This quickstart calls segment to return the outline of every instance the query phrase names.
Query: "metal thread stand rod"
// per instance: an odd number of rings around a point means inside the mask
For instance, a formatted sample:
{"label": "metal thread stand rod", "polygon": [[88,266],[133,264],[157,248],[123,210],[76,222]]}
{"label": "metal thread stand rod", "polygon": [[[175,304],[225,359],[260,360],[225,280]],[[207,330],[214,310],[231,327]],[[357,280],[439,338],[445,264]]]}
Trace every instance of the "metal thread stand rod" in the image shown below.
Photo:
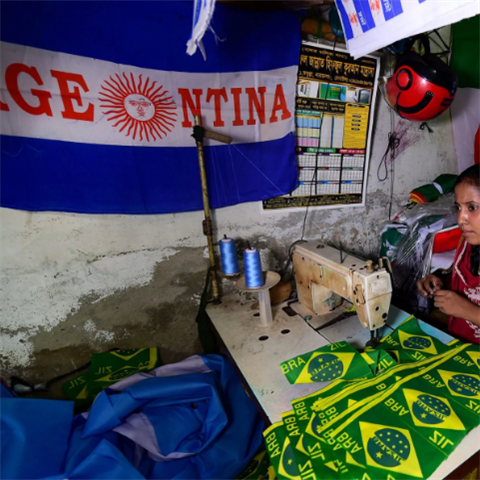
{"label": "metal thread stand rod", "polygon": [[261,290],[258,292],[258,296],[260,316],[260,326],[265,327],[272,325],[272,311],[271,306],[270,293],[268,289],[266,290]]}
{"label": "metal thread stand rod", "polygon": [[213,242],[213,230],[209,202],[207,182],[205,167],[203,147],[203,137],[211,138],[224,143],[230,143],[232,139],[228,137],[205,130],[202,126],[201,117],[195,114],[194,118],[195,126],[193,135],[196,141],[200,173],[204,211],[203,232],[207,237],[208,249],[209,255],[210,271],[212,282],[213,299],[215,303],[220,301],[220,297]]}

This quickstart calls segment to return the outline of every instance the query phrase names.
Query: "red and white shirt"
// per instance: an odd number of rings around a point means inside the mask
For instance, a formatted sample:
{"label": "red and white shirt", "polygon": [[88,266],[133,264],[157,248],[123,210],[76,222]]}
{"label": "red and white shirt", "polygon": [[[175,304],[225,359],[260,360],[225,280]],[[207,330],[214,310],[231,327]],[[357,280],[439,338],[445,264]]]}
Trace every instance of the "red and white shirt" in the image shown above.
{"label": "red and white shirt", "polygon": [[[463,236],[458,245],[454,262],[452,276],[452,290],[463,295],[473,303],[480,306],[480,276],[471,274],[470,268],[471,245],[464,241]],[[449,332],[456,337],[465,342],[477,344],[480,344],[480,327],[467,320],[450,316],[449,323]]]}

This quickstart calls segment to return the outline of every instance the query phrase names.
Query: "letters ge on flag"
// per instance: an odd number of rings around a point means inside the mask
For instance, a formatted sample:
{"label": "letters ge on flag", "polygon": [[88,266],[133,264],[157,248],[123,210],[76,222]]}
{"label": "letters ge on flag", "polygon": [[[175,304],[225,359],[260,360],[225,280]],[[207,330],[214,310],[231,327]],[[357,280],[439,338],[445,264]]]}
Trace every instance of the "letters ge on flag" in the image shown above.
{"label": "letters ge on flag", "polygon": [[292,12],[267,13],[249,12],[219,4],[214,16],[215,30],[222,42],[216,43],[212,35],[204,36],[207,60],[198,55],[189,58],[184,49],[191,25],[192,2],[122,2],[114,5],[104,2],[11,2],[2,5],[0,96],[2,156],[1,206],[30,210],[53,210],[89,213],[164,213],[202,209],[202,200],[196,147],[192,137],[193,115],[201,115],[205,127],[233,137],[233,143],[227,146],[213,142],[206,148],[207,172],[212,208],[259,200],[287,193],[295,188],[297,180],[293,115],[300,38],[298,21]]}

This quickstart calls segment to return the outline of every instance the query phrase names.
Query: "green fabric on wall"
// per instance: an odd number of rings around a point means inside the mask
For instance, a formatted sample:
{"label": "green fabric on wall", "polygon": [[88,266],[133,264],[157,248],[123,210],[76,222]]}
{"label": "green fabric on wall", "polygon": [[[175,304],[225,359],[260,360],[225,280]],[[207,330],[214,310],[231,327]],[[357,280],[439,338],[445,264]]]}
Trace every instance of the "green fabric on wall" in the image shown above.
{"label": "green fabric on wall", "polygon": [[450,66],[458,75],[458,86],[465,88],[480,88],[480,15],[464,20],[453,25],[452,30],[453,39],[452,52]]}

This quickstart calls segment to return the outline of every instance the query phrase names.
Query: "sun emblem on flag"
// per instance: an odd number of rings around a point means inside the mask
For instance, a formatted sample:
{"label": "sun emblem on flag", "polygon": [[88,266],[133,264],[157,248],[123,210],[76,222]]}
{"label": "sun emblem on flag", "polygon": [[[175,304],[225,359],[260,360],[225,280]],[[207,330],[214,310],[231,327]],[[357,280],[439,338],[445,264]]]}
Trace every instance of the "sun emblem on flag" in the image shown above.
{"label": "sun emblem on flag", "polygon": [[370,3],[370,7],[373,13],[374,12],[379,12],[380,10],[380,4],[379,0],[371,0]]}
{"label": "sun emblem on flag", "polygon": [[131,72],[129,78],[124,72],[121,76],[117,74],[104,81],[99,92],[100,106],[108,121],[115,122],[112,127],[120,127],[119,132],[125,131],[125,135],[141,141],[145,140],[149,142],[164,138],[173,129],[177,116],[175,103],[170,93],[155,81],[151,82],[149,77],[144,82],[141,73],[137,81]]}

